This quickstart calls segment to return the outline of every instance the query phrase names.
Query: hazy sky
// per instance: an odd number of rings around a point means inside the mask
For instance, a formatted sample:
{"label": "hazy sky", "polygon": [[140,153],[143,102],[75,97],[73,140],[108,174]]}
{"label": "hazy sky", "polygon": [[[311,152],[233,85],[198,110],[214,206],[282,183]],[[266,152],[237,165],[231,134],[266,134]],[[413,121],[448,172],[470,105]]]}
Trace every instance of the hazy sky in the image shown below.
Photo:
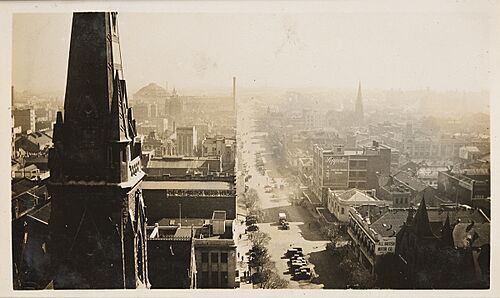
{"label": "hazy sky", "polygon": [[[308,87],[355,88],[359,79],[365,88],[388,88],[414,89],[427,88],[445,90],[472,90],[489,89],[489,74],[490,24],[485,14],[456,13],[345,13],[273,14],[217,14],[209,13],[143,14],[119,13],[118,18],[125,78],[130,90],[134,91],[150,82],[182,88],[201,87],[231,87],[231,76],[237,76],[239,85],[247,87]],[[68,56],[71,21],[71,14],[15,14],[13,20],[13,83],[17,90],[64,90]]]}

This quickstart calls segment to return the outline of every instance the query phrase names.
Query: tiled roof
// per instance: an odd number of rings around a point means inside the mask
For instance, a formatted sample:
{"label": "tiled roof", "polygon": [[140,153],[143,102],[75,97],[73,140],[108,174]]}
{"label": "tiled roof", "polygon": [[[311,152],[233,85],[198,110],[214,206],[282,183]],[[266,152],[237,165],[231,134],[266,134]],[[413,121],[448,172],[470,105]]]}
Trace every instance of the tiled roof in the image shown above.
{"label": "tiled roof", "polygon": [[[479,211],[475,210],[444,211],[433,207],[428,207],[427,212],[432,232],[436,235],[440,235],[442,227],[446,219],[446,216],[449,215],[450,223],[453,225],[459,221],[462,224],[467,225],[472,221],[478,223],[490,224]],[[406,220],[409,212],[405,209],[392,209],[382,215],[371,224],[370,227],[382,236],[387,237],[391,236],[394,233],[392,231],[398,232],[403,224]]]}
{"label": "tiled roof", "polygon": [[387,237],[394,236],[400,229],[406,220],[408,215],[408,211],[404,210],[391,210],[382,215],[381,217],[370,225],[370,227],[383,237]]}

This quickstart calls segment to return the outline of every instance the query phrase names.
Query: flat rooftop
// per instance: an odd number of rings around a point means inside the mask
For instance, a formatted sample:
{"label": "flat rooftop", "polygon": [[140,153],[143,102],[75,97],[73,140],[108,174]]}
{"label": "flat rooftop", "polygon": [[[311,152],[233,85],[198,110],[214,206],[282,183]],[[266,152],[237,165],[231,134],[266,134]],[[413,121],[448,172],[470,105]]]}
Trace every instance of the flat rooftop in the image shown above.
{"label": "flat rooftop", "polygon": [[220,181],[142,181],[142,189],[147,189],[151,190],[156,189],[179,190],[232,190],[230,182]]}

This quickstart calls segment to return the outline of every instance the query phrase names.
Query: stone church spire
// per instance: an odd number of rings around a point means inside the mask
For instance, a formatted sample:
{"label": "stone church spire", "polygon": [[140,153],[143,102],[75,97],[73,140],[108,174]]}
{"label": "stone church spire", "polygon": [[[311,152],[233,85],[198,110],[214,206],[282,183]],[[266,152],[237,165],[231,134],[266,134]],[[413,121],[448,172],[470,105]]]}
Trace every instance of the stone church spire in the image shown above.
{"label": "stone church spire", "polygon": [[415,214],[414,220],[413,221],[413,225],[415,233],[418,237],[435,237],[433,233],[432,232],[428,216],[427,208],[426,207],[425,198],[422,198],[422,200]]}
{"label": "stone church spire", "polygon": [[64,109],[64,117],[59,111],[54,129],[54,146],[49,152],[49,168],[51,172],[48,188],[51,198],[51,215],[49,225],[49,235],[48,252],[51,257],[51,270],[55,288],[71,289],[76,288],[134,288],[140,285],[147,285],[146,240],[144,204],[142,199],[141,182],[145,174],[140,167],[141,144],[136,138],[135,122],[127,99],[125,82],[123,75],[116,12],[74,13],[73,18]]}

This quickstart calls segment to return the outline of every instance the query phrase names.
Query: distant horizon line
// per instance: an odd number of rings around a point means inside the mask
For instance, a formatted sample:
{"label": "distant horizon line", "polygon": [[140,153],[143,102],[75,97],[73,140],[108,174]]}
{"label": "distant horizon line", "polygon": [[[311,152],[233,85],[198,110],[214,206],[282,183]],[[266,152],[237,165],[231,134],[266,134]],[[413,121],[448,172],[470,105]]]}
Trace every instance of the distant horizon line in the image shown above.
{"label": "distant horizon line", "polygon": [[[245,91],[271,90],[278,91],[312,91],[313,88],[322,91],[348,91],[357,92],[357,84],[353,88],[345,87],[330,87],[324,86],[296,87],[274,86],[262,86],[258,87],[248,86],[236,86],[236,90]],[[367,87],[362,87],[362,91],[378,91],[376,92],[385,91],[410,92],[425,92],[425,91],[437,93],[489,93],[491,89],[437,89],[429,87],[411,88],[395,88],[373,87],[365,88]],[[175,88],[177,92],[181,92],[181,96],[183,90],[192,91],[202,91],[204,90],[212,92],[216,91],[218,92],[223,91],[232,94],[232,86],[205,87],[185,86],[177,86],[173,85],[167,90],[171,92]],[[23,89],[17,89],[13,84],[14,92],[17,93],[27,93],[35,95],[38,94],[62,94],[64,95],[66,88],[57,90],[53,89],[49,90]],[[132,95],[136,93],[141,89],[151,84],[155,84],[164,89],[166,87],[156,82],[150,82],[141,87],[129,88],[129,95]]]}

